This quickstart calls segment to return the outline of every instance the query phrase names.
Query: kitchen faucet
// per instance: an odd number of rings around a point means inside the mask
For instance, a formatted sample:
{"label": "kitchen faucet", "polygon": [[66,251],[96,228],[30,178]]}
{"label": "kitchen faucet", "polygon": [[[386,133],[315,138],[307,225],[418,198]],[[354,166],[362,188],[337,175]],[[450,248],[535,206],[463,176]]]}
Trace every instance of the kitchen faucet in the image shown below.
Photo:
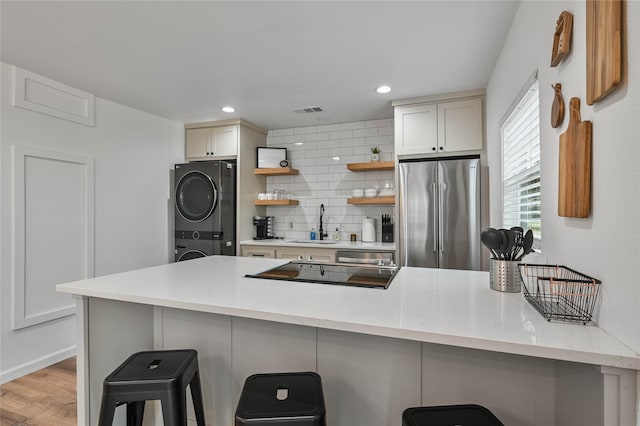
{"label": "kitchen faucet", "polygon": [[321,204],[320,207],[319,227],[319,239],[324,241],[324,237],[328,237],[328,233],[323,232],[323,215],[325,210],[324,205],[325,204]]}

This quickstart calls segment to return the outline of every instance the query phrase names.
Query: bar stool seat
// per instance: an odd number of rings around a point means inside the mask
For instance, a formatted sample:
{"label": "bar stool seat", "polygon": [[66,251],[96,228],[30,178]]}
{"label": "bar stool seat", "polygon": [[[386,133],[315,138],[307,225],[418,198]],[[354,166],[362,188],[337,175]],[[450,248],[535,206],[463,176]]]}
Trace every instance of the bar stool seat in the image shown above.
{"label": "bar stool seat", "polygon": [[192,399],[198,426],[205,426],[204,411],[198,366],[197,351],[190,349],[154,351],[139,352],[132,355],[112,372],[103,382],[103,391],[99,419],[99,426],[111,426],[117,405],[127,404],[127,426],[142,426],[145,400],[161,400],[164,425],[171,426],[186,425],[187,418],[186,387],[190,387]]}
{"label": "bar stool seat", "polygon": [[466,405],[457,405],[409,408],[404,411],[402,417],[402,426],[449,426],[453,425],[468,426],[504,426],[487,408],[474,404],[468,404]]}
{"label": "bar stool seat", "polygon": [[326,426],[326,414],[321,379],[317,373],[311,372],[303,372],[299,373],[284,373],[256,374],[249,377],[245,381],[236,412],[235,421],[235,426],[243,426],[247,425],[256,426]]}

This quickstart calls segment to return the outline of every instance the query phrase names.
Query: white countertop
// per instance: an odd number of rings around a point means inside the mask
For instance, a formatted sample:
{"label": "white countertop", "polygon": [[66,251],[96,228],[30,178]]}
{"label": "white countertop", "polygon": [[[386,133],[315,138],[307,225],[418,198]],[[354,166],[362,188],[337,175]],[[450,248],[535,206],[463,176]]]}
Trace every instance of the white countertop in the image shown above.
{"label": "white countertop", "polygon": [[524,298],[521,293],[501,293],[489,289],[489,276],[487,272],[477,272],[406,267],[401,269],[387,290],[344,286],[244,278],[245,274],[259,272],[287,262],[274,259],[213,256],[58,285],[57,290],[65,293],[287,323],[471,348],[546,358],[640,370],[640,356],[597,327],[546,321]]}
{"label": "white countertop", "polygon": [[327,243],[313,242],[295,242],[295,239],[269,239],[265,240],[245,240],[240,242],[241,245],[268,246],[281,246],[306,248],[313,247],[311,248],[342,249],[377,251],[395,251],[396,247],[395,243],[371,242],[365,242],[359,241],[355,242],[347,241],[322,240]]}

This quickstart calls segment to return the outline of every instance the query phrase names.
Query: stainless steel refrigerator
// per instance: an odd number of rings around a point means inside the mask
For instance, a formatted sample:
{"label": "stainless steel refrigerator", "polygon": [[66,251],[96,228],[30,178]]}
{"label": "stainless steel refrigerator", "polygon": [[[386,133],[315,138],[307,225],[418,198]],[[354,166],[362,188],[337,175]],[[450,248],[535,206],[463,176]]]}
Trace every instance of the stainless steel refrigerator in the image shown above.
{"label": "stainless steel refrigerator", "polygon": [[400,254],[401,266],[408,266],[472,270],[481,270],[481,251],[480,234],[481,230],[480,183],[480,162],[478,157],[461,157],[438,160],[407,160],[399,162],[399,176]]}

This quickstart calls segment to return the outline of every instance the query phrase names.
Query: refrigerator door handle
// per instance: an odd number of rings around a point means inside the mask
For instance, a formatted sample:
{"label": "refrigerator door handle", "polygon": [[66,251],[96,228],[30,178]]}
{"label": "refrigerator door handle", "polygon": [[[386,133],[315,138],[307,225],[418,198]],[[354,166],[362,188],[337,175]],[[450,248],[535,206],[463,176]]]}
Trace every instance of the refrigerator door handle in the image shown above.
{"label": "refrigerator door handle", "polygon": [[443,253],[444,251],[444,243],[443,238],[444,240],[443,230],[444,226],[443,225],[443,215],[444,217],[443,209],[444,195],[443,193],[444,183],[438,183],[438,190],[439,188],[438,197],[438,206],[439,210],[438,214],[439,228],[438,241],[439,239],[440,252]]}
{"label": "refrigerator door handle", "polygon": [[[437,252],[438,248],[437,245],[438,239],[434,237],[438,231],[438,225],[437,221],[438,219],[438,215],[436,214],[436,210],[438,203],[433,203],[433,207],[434,211],[433,216],[433,236],[434,234],[433,243],[433,253]],[[434,181],[432,184],[432,189],[434,196],[436,193],[436,185],[437,185]]]}

